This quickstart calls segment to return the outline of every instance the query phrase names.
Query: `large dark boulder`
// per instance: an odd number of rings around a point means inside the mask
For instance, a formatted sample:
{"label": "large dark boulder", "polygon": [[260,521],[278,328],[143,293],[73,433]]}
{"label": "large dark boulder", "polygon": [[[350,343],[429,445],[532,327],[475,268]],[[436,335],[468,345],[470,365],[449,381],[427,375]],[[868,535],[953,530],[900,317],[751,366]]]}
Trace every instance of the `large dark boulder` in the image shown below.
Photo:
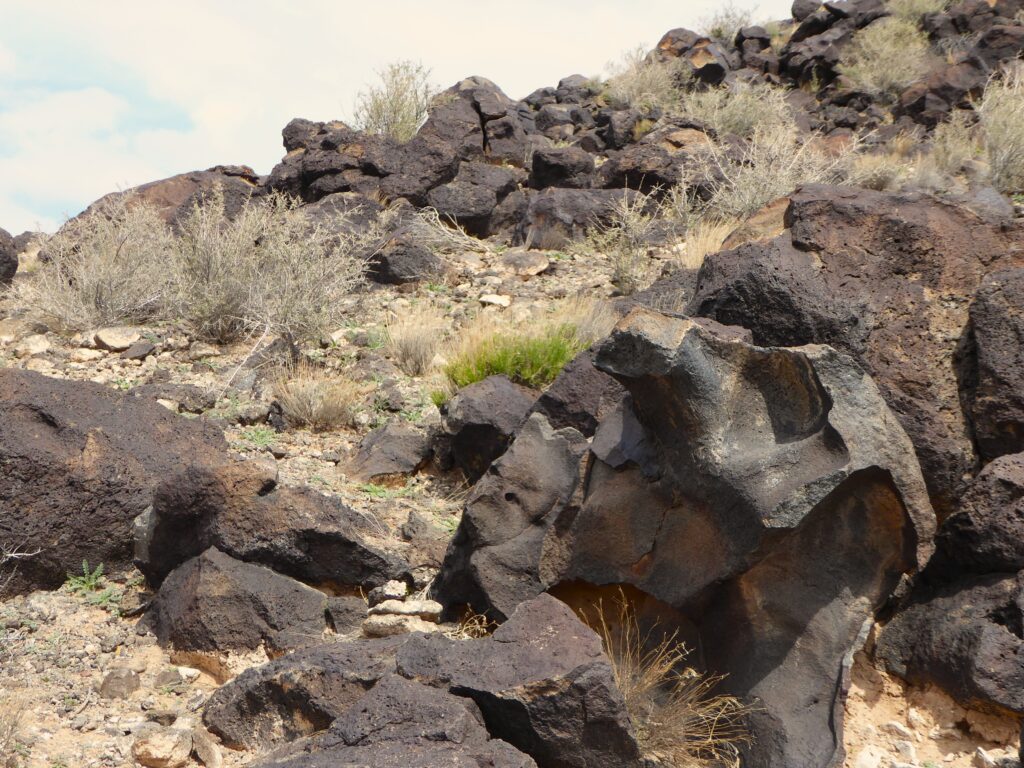
{"label": "large dark boulder", "polygon": [[595,167],[593,157],[587,152],[575,146],[559,147],[541,148],[534,151],[532,159],[532,169],[530,177],[530,185],[537,190],[552,187],[583,188],[590,187]]}
{"label": "large dark boulder", "polygon": [[600,424],[590,448],[575,429],[553,430],[540,413],[531,416],[510,447],[473,490],[436,585],[437,596],[450,607],[465,602],[500,619],[537,592],[577,582],[599,585],[629,584],[680,612],[693,624],[709,670],[728,675],[725,688],[758,705],[751,724],[756,738],[746,764],[757,766],[825,766],[841,758],[841,702],[838,697],[843,659],[855,646],[863,624],[884,603],[904,573],[916,571],[929,557],[935,523],[912,445],[876,387],[854,360],[827,347],[763,348],[748,343],[740,332],[636,309],[596,349],[595,364],[628,389],[630,397]]}
{"label": "large dark boulder", "polygon": [[621,693],[615,685],[613,672],[598,635],[580,621],[566,605],[546,594],[522,604],[490,638],[455,642],[441,635],[422,635],[413,638],[398,649],[396,661],[399,674],[473,700],[480,709],[491,736],[505,740],[535,759],[540,768],[624,768],[638,765],[640,754]]}
{"label": "large dark boulder", "polygon": [[14,239],[6,230],[0,229],[0,286],[10,284],[18,268],[18,251],[15,245]]}
{"label": "large dark boulder", "polygon": [[963,358],[961,373],[975,440],[983,460],[988,461],[1002,455],[1024,450],[1024,267],[997,272],[987,275],[979,286],[970,309],[968,352]]}
{"label": "large dark boulder", "polygon": [[413,239],[399,233],[370,257],[367,275],[373,282],[389,285],[399,285],[441,278],[445,271],[445,262],[427,247]]}
{"label": "large dark boulder", "polygon": [[159,641],[177,652],[219,655],[234,650],[256,650],[263,648],[274,654],[321,643],[326,629],[325,609],[327,597],[322,593],[264,567],[239,561],[211,547],[173,572],[164,580],[147,616]]}
{"label": "large dark boulder", "polygon": [[7,593],[59,587],[70,573],[80,573],[83,559],[93,567],[102,563],[109,574],[132,563],[133,521],[151,504],[153,489],[163,480],[188,466],[211,467],[231,463],[221,431],[209,424],[180,417],[150,399],[121,393],[98,384],[51,379],[34,372],[0,368],[0,547],[7,552],[19,551],[36,554],[16,561],[17,570],[6,586]]}
{"label": "large dark boulder", "polygon": [[1024,569],[1024,453],[999,457],[989,464],[972,482],[961,502],[960,509],[942,524],[936,542],[936,552],[929,563],[926,573],[930,581],[943,582],[955,581],[968,574],[1013,574]]}
{"label": "large dark boulder", "polygon": [[427,434],[404,421],[393,420],[369,433],[363,438],[349,467],[349,474],[363,482],[386,483],[403,479],[416,473],[428,463],[432,455],[431,441]]}
{"label": "large dark boulder", "polygon": [[482,381],[465,387],[442,409],[444,430],[449,437],[452,458],[470,482],[475,482],[506,449],[515,431],[524,420],[534,400],[534,393],[502,376],[490,376]]}
{"label": "large dark boulder", "polygon": [[111,198],[117,196],[129,196],[133,204],[143,204],[153,207],[168,224],[177,225],[192,212],[195,205],[203,202],[218,188],[223,196],[225,212],[232,219],[252,197],[262,193],[257,174],[247,166],[216,166],[206,170],[188,172],[104,196],[89,206],[87,213]]}
{"label": "large dark boulder", "polygon": [[1024,641],[1021,636],[1024,625],[1024,598],[1021,574],[971,577],[940,589],[933,595],[921,598],[905,608],[883,628],[877,642],[876,655],[890,671],[915,684],[933,684],[942,688],[965,707],[1001,713],[1024,714]]}
{"label": "large dark boulder", "polygon": [[636,193],[631,190],[609,190],[550,188],[542,192],[531,195],[526,213],[520,225],[519,239],[529,247],[544,249],[557,249],[582,236],[593,227],[609,221],[617,207],[623,200],[632,203]]}
{"label": "large dark boulder", "polygon": [[535,762],[506,743],[489,737],[479,710],[471,701],[391,674],[385,678],[367,694],[343,713],[326,733],[279,751],[273,756],[253,764],[259,768],[336,768],[340,766],[372,766],[376,768],[437,768],[444,766],[459,768],[536,768]]}
{"label": "large dark boulder", "polygon": [[599,170],[597,185],[603,188],[627,188],[639,190],[647,193],[657,190],[666,190],[679,182],[681,178],[682,162],[680,158],[662,146],[652,143],[642,143],[628,146],[622,150],[611,154]]}
{"label": "large dark boulder", "polygon": [[593,435],[600,421],[615,407],[625,394],[625,390],[614,378],[594,367],[592,354],[588,351],[581,353],[565,367],[559,375],[537,400],[530,412],[542,413],[554,429],[571,427],[588,437]]}
{"label": "large dark boulder", "polygon": [[756,344],[790,346],[815,343],[827,344],[855,357],[875,380],[915,446],[935,508],[944,517],[954,509],[964,481],[978,466],[969,421],[961,406],[962,384],[957,375],[957,360],[965,351],[969,303],[987,273],[1024,264],[1024,229],[987,220],[968,209],[919,194],[891,194],[860,189],[810,185],[793,194],[785,214],[786,232],[770,241],[751,243],[708,256],[700,271],[697,289],[687,311],[751,329]]}
{"label": "large dark boulder", "polygon": [[257,463],[247,463],[213,469],[194,467],[169,475],[155,490],[151,508],[139,519],[135,563],[151,583],[158,584],[180,564],[211,546],[241,560],[260,564],[308,583],[336,588],[372,588],[408,572],[408,564],[399,556],[381,549],[374,541],[377,530],[370,520],[336,500],[305,488],[277,487]]}
{"label": "large dark boulder", "polygon": [[395,672],[394,658],[397,648],[407,640],[408,636],[353,642],[335,642],[299,650],[267,664],[247,670],[211,694],[204,708],[203,723],[231,749],[261,750],[322,731],[387,674]]}

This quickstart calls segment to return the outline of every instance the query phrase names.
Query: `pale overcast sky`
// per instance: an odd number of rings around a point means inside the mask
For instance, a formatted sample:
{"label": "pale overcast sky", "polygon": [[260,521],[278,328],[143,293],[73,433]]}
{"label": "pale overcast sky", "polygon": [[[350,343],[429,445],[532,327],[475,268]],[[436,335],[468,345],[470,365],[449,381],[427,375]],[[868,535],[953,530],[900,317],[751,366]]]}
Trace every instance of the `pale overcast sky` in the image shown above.
{"label": "pale overcast sky", "polygon": [[[640,44],[651,48],[666,30],[680,26],[695,27],[721,4],[713,0],[464,0],[357,2],[318,0],[177,0],[172,1],[0,0],[0,226],[15,234],[27,229],[52,229],[102,194],[178,173],[219,164],[246,164],[266,174],[283,154],[279,130],[294,116],[317,120],[346,119],[357,93],[389,60],[418,59],[431,68],[433,81],[445,87],[470,74],[489,77],[514,99],[571,74],[597,75],[625,50]],[[788,17],[789,0],[736,3],[763,19]]]}

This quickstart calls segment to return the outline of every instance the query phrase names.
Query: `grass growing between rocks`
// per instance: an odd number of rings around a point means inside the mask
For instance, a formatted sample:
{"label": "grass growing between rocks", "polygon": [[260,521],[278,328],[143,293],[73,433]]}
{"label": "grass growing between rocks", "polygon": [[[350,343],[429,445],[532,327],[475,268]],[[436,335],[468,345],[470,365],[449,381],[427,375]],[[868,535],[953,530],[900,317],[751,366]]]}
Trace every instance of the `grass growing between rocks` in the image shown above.
{"label": "grass growing between rocks", "polygon": [[[933,63],[927,36],[919,27],[917,21],[911,21],[904,17],[893,16],[880,19],[857,32],[850,43],[844,48],[838,68],[839,72],[850,80],[856,88],[884,101],[895,102],[903,91],[926,74]],[[892,51],[900,51],[899,66],[893,66]]]}
{"label": "grass growing between rocks", "polygon": [[723,764],[734,764],[740,747],[751,739],[744,725],[749,709],[737,698],[713,692],[722,678],[701,673],[687,666],[688,649],[678,640],[676,632],[659,638],[655,634],[656,626],[644,632],[633,607],[621,590],[613,605],[607,605],[600,599],[583,617],[600,636],[611,662],[616,683],[621,692],[645,757],[670,768],[694,768]]}
{"label": "grass growing between rocks", "polygon": [[[578,299],[564,302],[549,313],[541,313],[515,325],[510,321],[496,318],[490,313],[480,315],[459,334],[444,371],[450,383],[456,388],[462,388],[493,375],[505,375],[512,381],[534,389],[540,389],[551,383],[568,363],[581,352],[608,333],[614,323],[614,315],[608,308],[593,301]],[[444,402],[443,393],[431,395],[435,403]]]}
{"label": "grass growing between rocks", "polygon": [[369,390],[367,386],[353,381],[342,374],[308,363],[301,363],[294,367],[280,372],[273,386],[274,396],[286,420],[294,426],[306,426],[316,430],[328,430],[353,424],[360,405]]}

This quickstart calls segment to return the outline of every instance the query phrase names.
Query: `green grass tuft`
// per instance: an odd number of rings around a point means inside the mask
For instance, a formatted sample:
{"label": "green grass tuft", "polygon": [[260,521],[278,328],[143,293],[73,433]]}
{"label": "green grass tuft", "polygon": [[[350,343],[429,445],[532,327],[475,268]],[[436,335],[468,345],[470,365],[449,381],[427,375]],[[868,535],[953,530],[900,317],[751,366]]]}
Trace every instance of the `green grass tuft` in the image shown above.
{"label": "green grass tuft", "polygon": [[445,372],[456,387],[461,388],[495,375],[505,375],[514,382],[536,389],[542,388],[553,381],[559,373],[586,345],[579,338],[572,324],[545,327],[538,334],[518,335],[508,331],[498,332],[470,348],[464,350],[447,365]]}

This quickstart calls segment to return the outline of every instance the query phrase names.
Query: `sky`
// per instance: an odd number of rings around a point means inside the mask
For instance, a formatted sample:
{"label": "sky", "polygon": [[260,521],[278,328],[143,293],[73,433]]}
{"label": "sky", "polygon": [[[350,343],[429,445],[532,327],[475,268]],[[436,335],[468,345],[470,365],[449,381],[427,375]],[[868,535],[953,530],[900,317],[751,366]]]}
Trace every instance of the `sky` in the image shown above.
{"label": "sky", "polygon": [[[349,117],[357,94],[389,62],[405,59],[424,63],[437,86],[446,87],[472,74],[488,77],[515,99],[571,74],[600,75],[629,48],[654,46],[663,33],[675,27],[696,27],[724,4],[713,0],[388,0],[384,2],[333,0],[201,0],[148,1],[0,0],[0,226],[15,235],[24,230],[51,231],[103,194],[183,172],[223,164],[246,164],[265,175],[283,155],[280,131],[293,116],[327,121]],[[763,20],[788,17],[789,0],[736,3]]]}

